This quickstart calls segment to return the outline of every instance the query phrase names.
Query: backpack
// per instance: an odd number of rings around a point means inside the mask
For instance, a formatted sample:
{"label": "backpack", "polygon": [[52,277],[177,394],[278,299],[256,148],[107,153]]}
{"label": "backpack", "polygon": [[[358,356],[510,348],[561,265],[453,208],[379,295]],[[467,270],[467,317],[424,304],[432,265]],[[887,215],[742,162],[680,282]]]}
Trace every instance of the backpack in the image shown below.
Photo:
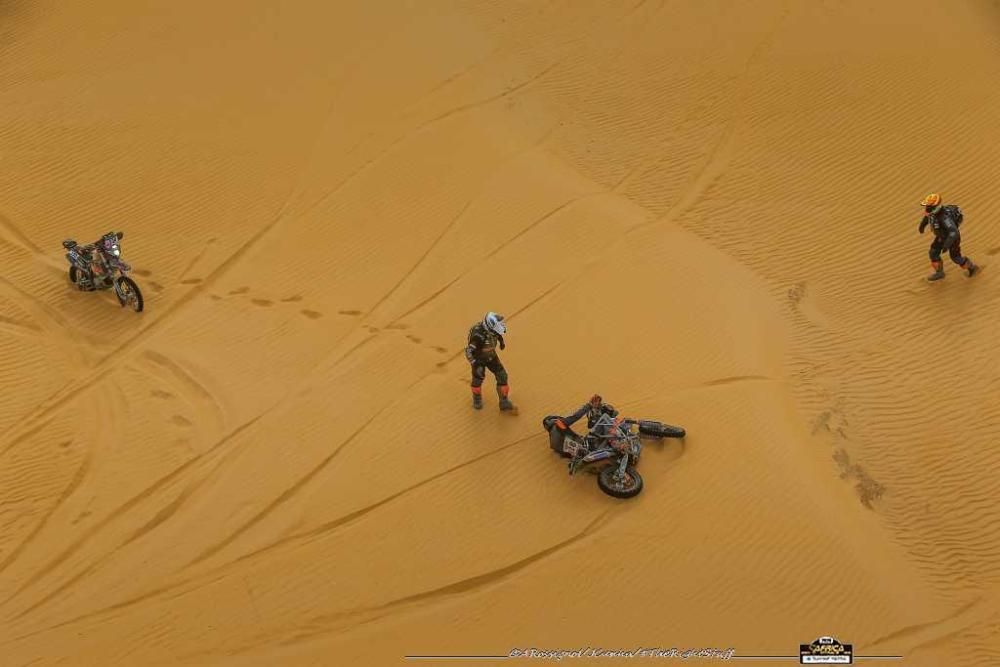
{"label": "backpack", "polygon": [[963,221],[964,215],[958,205],[947,205],[943,207],[943,212],[947,214],[955,223],[956,227],[960,227]]}

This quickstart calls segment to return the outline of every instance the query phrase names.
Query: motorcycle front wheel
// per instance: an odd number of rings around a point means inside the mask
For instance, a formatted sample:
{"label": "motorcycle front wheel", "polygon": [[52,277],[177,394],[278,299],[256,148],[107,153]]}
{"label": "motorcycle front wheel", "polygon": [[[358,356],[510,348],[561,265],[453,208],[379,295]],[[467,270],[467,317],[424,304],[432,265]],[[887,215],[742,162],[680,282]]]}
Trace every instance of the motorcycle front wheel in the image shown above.
{"label": "motorcycle front wheel", "polygon": [[142,312],[144,305],[142,294],[137,285],[131,278],[123,276],[116,280],[120,293],[125,295],[125,300],[121,304],[122,306],[131,305],[132,309],[137,313]]}
{"label": "motorcycle front wheel", "polygon": [[643,487],[643,479],[633,466],[627,466],[624,475],[619,478],[617,474],[618,464],[610,464],[601,469],[598,476],[598,485],[604,493],[617,498],[630,498],[639,494]]}

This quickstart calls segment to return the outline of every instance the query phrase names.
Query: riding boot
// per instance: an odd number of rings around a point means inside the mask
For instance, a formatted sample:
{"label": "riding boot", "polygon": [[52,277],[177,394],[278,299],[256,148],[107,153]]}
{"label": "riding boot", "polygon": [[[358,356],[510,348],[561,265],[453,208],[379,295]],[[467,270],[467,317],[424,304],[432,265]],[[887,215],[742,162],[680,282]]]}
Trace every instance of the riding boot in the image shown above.
{"label": "riding boot", "polygon": [[472,404],[474,409],[481,409],[483,405],[481,393],[481,387],[472,387]]}
{"label": "riding boot", "polygon": [[972,258],[967,258],[965,266],[963,267],[967,272],[967,277],[971,277],[975,275],[979,267],[970,259]]}
{"label": "riding boot", "polygon": [[939,260],[931,263],[933,268],[935,269],[933,273],[926,277],[928,281],[936,281],[944,278],[945,276],[943,269],[943,261]]}
{"label": "riding boot", "polygon": [[501,411],[513,410],[514,406],[508,397],[509,389],[509,385],[498,385],[497,390],[499,397],[499,407]]}

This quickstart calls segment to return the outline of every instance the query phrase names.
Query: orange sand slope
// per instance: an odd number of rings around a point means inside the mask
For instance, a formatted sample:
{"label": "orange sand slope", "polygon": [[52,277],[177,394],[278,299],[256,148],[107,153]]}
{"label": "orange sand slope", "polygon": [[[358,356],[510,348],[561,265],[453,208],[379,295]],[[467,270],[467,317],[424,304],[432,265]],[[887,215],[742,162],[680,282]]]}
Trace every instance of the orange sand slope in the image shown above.
{"label": "orange sand slope", "polygon": [[[1000,12],[992,2],[740,1],[638,2],[29,2],[0,3],[0,369],[0,654],[5,665],[389,665],[415,654],[505,654],[512,648],[734,647],[739,655],[797,655],[798,643],[833,634],[863,655],[906,655],[899,665],[1000,665],[1000,421],[996,255],[1000,250],[1000,123]],[[540,417],[572,410],[596,390],[628,414],[684,425],[688,439],[649,444],[640,466],[647,488],[634,500],[616,502],[549,452]],[[83,294],[68,286],[60,240],[91,241],[112,228],[125,231],[123,249],[147,298],[144,314],[122,310],[108,293]],[[488,309],[510,318],[506,364],[519,417],[500,416],[490,375],[483,412],[470,409],[464,333]],[[949,261],[944,282],[926,284],[928,235],[916,234],[920,198],[932,189],[964,207],[963,250],[986,268],[970,281]]]}

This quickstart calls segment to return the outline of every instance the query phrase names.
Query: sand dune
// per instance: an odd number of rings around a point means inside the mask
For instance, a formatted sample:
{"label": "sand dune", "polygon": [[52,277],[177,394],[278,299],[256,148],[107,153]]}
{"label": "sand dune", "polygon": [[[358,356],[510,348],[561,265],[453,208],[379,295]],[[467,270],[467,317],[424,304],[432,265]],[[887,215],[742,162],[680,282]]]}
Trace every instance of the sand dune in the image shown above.
{"label": "sand dune", "polygon": [[[1000,663],[1000,481],[995,255],[1000,251],[1000,196],[992,168],[999,160],[1000,10],[991,2],[678,2],[49,3],[25,1],[0,4],[0,369],[0,654],[9,665],[400,664],[404,655],[505,655],[513,648],[733,647],[738,655],[797,655],[798,644],[833,634],[863,655],[903,655],[895,664],[974,666]],[[688,438],[646,446],[643,494],[626,502],[603,496],[589,476],[569,478],[540,428],[542,415],[569,412],[596,390],[628,414],[685,425]],[[91,241],[110,229],[124,229],[123,250],[147,299],[145,313],[123,311],[108,294],[77,293],[66,280],[60,240]],[[482,413],[470,409],[464,333],[488,309],[507,314],[510,330],[505,358],[519,417],[500,416],[490,376]],[[964,208],[963,250],[985,268],[971,281],[949,262],[944,282],[925,284],[927,237],[916,234],[920,197],[935,189]]]}

